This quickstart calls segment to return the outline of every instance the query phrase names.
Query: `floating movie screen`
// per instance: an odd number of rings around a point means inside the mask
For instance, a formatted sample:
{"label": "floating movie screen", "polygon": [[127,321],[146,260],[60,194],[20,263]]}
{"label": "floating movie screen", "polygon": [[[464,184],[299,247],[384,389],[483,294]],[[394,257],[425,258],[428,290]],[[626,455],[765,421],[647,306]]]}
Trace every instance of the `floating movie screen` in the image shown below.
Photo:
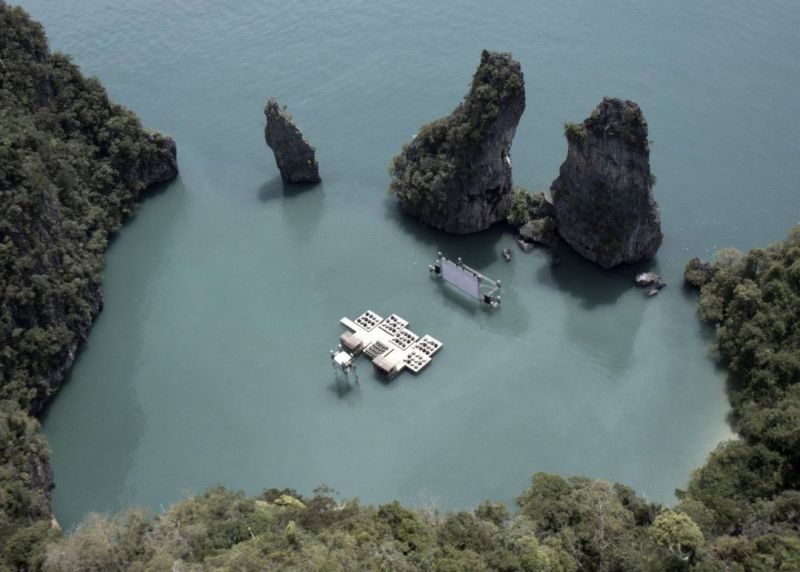
{"label": "floating movie screen", "polygon": [[480,298],[479,287],[479,280],[477,276],[471,272],[459,266],[455,263],[447,259],[441,260],[441,274],[443,279],[470,295],[476,298]]}

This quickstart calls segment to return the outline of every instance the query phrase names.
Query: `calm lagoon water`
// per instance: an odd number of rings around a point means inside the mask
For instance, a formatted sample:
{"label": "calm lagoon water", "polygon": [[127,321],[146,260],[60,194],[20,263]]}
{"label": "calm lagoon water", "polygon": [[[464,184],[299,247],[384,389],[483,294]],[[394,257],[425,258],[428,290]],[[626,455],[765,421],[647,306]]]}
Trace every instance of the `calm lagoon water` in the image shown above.
{"label": "calm lagoon water", "polygon": [[[24,0],[23,5],[46,26],[53,47],[71,54],[87,73],[99,76],[115,99],[137,111],[145,124],[172,134],[178,143],[181,178],[148,200],[109,250],[105,285],[106,305],[70,377],[43,420],[56,471],[55,513],[69,527],[90,511],[114,511],[129,505],[161,507],[217,482],[255,494],[265,487],[293,487],[306,494],[322,482],[372,504],[392,500],[464,509],[490,497],[511,502],[537,470],[623,481],[651,499],[667,502],[717,442],[729,436],[725,376],[708,357],[709,334],[696,322],[693,296],[681,288],[682,263],[729,245],[747,248],[780,239],[798,219],[800,100],[800,6],[794,1],[639,1],[375,2],[362,0],[313,2],[211,1]],[[534,190],[548,187],[566,153],[562,123],[584,118],[605,94],[638,101],[650,123],[653,165],[666,240],[652,267],[670,284],[655,300],[630,286],[636,267],[604,272],[570,254],[554,269],[544,254],[516,252],[510,265],[498,259],[501,248],[513,245],[511,232],[500,228],[469,237],[449,237],[402,218],[387,195],[387,164],[421,124],[449,112],[463,96],[483,48],[511,51],[522,62],[529,99],[513,147],[515,181]],[[339,319],[369,309],[406,316],[413,330],[443,339],[445,347],[422,376],[404,375],[385,385],[363,364],[360,390],[337,393],[328,356],[340,332]],[[287,105],[317,149],[324,183],[312,190],[284,189],[263,138],[263,104],[272,95]],[[502,309],[487,313],[429,278],[427,267],[440,249],[505,282]]]}

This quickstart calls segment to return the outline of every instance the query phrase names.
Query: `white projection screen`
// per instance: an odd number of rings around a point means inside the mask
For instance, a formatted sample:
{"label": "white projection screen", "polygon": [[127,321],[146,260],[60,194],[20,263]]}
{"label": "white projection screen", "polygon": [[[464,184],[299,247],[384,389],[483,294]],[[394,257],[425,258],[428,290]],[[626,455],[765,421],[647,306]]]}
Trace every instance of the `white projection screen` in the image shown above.
{"label": "white projection screen", "polygon": [[479,280],[477,276],[447,259],[443,259],[441,263],[441,272],[444,280],[452,284],[461,290],[476,298],[480,298],[479,287]]}

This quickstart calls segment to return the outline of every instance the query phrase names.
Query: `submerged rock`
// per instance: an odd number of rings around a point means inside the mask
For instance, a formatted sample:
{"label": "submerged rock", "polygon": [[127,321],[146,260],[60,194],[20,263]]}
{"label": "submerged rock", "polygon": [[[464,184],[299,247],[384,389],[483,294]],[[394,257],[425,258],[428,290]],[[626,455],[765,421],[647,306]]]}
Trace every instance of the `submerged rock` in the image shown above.
{"label": "submerged rock", "polygon": [[647,124],[638,105],[630,101],[606,98],[582,124],[566,124],[565,133],[568,143],[568,155],[560,169],[560,174],[551,187],[559,235],[580,254],[606,268],[623,263],[633,263],[654,257],[662,242],[659,211],[651,191],[655,181],[650,171],[648,133]]}
{"label": "submerged rock", "polygon": [[283,181],[287,183],[315,183],[320,182],[318,164],[315,158],[315,149],[305,138],[284,106],[280,107],[275,99],[271,97],[264,111],[268,122],[265,129],[265,136],[267,144],[273,151]]}
{"label": "submerged rock", "polygon": [[394,159],[391,168],[392,180],[390,190],[398,197],[401,210],[433,227],[457,234],[478,232],[506,218],[511,204],[512,176],[510,149],[517,125],[525,107],[524,79],[519,63],[508,54],[483,51],[480,64],[473,78],[470,90],[461,104],[448,116],[425,125]]}

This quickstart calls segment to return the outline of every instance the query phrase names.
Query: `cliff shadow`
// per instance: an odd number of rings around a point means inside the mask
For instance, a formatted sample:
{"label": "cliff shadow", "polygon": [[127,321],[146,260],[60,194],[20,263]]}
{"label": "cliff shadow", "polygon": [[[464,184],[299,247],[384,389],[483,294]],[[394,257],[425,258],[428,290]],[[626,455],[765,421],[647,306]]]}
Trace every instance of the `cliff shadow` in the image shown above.
{"label": "cliff shadow", "polygon": [[654,261],[650,261],[632,265],[625,265],[607,270],[582,257],[563,242],[554,256],[559,263],[541,266],[536,273],[536,278],[540,284],[553,287],[572,300],[565,301],[564,330],[570,340],[583,349],[587,358],[617,376],[622,376],[630,367],[636,339],[648,304],[657,302],[646,299],[646,289],[635,286],[635,274],[657,267]]}
{"label": "cliff shadow", "polygon": [[118,239],[121,232],[124,232],[128,225],[133,223],[139,215],[140,212],[148,202],[153,201],[157,202],[164,197],[176,194],[180,195],[180,200],[185,200],[186,187],[181,179],[180,174],[177,177],[169,181],[155,184],[141,191],[137,199],[137,204],[128,217],[123,222],[121,227],[109,235],[106,252],[113,246]]}
{"label": "cliff shadow", "polygon": [[[703,322],[697,314],[697,306],[699,299],[699,290],[684,281],[681,287],[681,297],[688,303],[695,307],[696,323],[699,336],[703,340],[707,358],[711,361],[715,372],[725,376],[725,389],[729,404],[732,395],[744,389],[746,381],[741,375],[730,371],[716,348],[716,327]],[[732,409],[727,413],[726,420],[732,431],[735,431],[735,422]]]}
{"label": "cliff shadow", "polygon": [[135,469],[135,460],[146,425],[146,414],[140,403],[138,370],[147,357],[143,352],[145,332],[144,310],[150,303],[148,292],[170,259],[169,249],[147,247],[169,243],[177,221],[184,210],[188,193],[183,183],[179,180],[161,185],[146,194],[149,199],[140,206],[138,216],[129,221],[109,246],[104,274],[105,304],[93,323],[88,339],[80,346],[74,363],[57,395],[48,404],[39,417],[51,447],[56,487],[53,494],[53,511],[66,532],[71,529],[89,512],[121,511],[127,503],[128,479]]}
{"label": "cliff shadow", "polygon": [[500,244],[504,237],[508,238],[507,234],[510,227],[503,223],[496,224],[486,230],[477,233],[460,235],[450,234],[428,226],[416,219],[402,212],[393,198],[387,198],[384,205],[385,209],[384,217],[390,223],[400,228],[402,232],[410,236],[430,250],[432,263],[435,258],[436,254],[440,250],[446,257],[454,259],[460,256],[466,264],[482,272],[487,267],[499,259],[503,248]]}
{"label": "cliff shadow", "polygon": [[[483,328],[506,337],[520,336],[530,328],[530,321],[520,302],[520,293],[514,288],[515,276],[520,270],[515,259],[508,263],[502,259],[503,248],[512,248],[513,256],[525,254],[517,250],[515,229],[506,223],[497,223],[488,229],[477,233],[461,235],[454,235],[428,226],[401,211],[393,198],[386,198],[384,220],[398,228],[423,247],[428,256],[424,263],[433,263],[439,250],[450,259],[461,257],[464,263],[493,279],[502,281],[503,287],[499,293],[503,301],[500,308],[492,308],[438,279],[431,278],[431,295],[440,299],[443,307],[474,320]],[[525,262],[521,256],[519,262]]]}
{"label": "cliff shadow", "polygon": [[553,264],[540,267],[536,274],[537,281],[541,284],[555,288],[579,300],[582,307],[588,310],[601,306],[613,304],[626,292],[633,289],[640,290],[644,297],[646,291],[636,286],[634,280],[638,273],[651,271],[657,264],[652,260],[630,265],[624,264],[611,269],[605,269],[583,257],[562,241],[552,254]]}
{"label": "cliff shadow", "polygon": [[257,192],[257,196],[260,201],[268,204],[280,200],[282,218],[292,234],[301,242],[305,242],[312,237],[319,224],[324,208],[324,183],[304,184],[285,184],[279,175],[260,186]]}
{"label": "cliff shadow", "polygon": [[301,195],[306,192],[316,189],[321,191],[323,187],[323,183],[302,183],[288,184],[284,182],[280,176],[275,176],[270,180],[262,184],[257,191],[257,196],[260,201],[267,203],[279,199],[291,199]]}

